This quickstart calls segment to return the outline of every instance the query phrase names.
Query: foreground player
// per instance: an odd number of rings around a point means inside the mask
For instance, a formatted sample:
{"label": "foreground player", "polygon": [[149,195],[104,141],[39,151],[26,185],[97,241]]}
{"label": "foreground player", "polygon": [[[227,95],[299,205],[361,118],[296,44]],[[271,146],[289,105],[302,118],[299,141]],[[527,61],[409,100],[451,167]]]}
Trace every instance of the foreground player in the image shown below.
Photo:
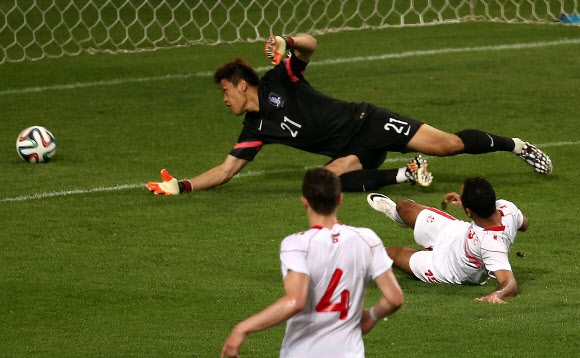
{"label": "foreground player", "polygon": [[462,206],[465,212],[473,221],[470,223],[459,220],[444,212],[409,200],[401,200],[395,204],[392,200],[381,194],[369,194],[367,199],[371,207],[391,218],[401,226],[413,228],[415,241],[429,251],[421,251],[408,247],[387,247],[387,251],[397,268],[425,282],[432,283],[467,284],[476,285],[485,283],[490,276],[497,278],[498,286],[494,291],[475,300],[496,303],[505,303],[505,299],[516,296],[518,292],[518,287],[508,259],[508,252],[515,239],[517,231],[525,231],[528,227],[529,221],[513,203],[505,200],[496,200],[494,189],[488,181],[482,178],[468,178],[461,187],[460,196],[456,193],[448,193],[445,197],[445,203]]}
{"label": "foreground player", "polygon": [[[400,308],[404,301],[403,294],[391,269],[392,261],[388,256],[381,240],[372,230],[344,225],[337,221],[337,207],[343,202],[339,177],[322,167],[307,172],[304,179],[302,203],[306,209],[310,226],[309,230],[288,236],[282,242],[280,252],[285,295],[260,312],[237,324],[223,346],[221,357],[239,357],[238,351],[248,334],[274,326],[287,321],[286,331],[281,348],[280,357],[309,357],[364,358],[364,347],[362,336],[370,331],[379,319],[389,316]],[[362,309],[366,286],[372,278],[384,296],[370,309]]]}
{"label": "foreground player", "polygon": [[[334,99],[314,89],[304,78],[304,72],[317,46],[315,38],[309,35],[298,35],[293,37],[271,37],[266,45],[266,54],[277,65],[260,79],[251,65],[239,58],[220,66],[214,74],[214,80],[222,89],[224,102],[235,115],[245,115],[242,131],[236,144],[221,164],[191,179],[178,182],[164,169],[162,173],[163,182],[148,182],[147,187],[157,194],[173,195],[194,190],[208,189],[226,183],[249,162],[253,160],[263,145],[275,143],[330,157],[330,162],[324,167],[340,176],[343,191],[369,191],[388,185],[411,181],[423,186],[429,185],[432,179],[425,162],[418,158],[413,159],[406,168],[380,170],[388,151],[407,152],[417,152],[434,156],[449,156],[462,153],[479,154],[500,151],[513,152],[528,163],[536,172],[547,174],[552,170],[552,163],[546,155],[534,146],[517,138],[504,137],[472,129],[450,134],[418,121],[368,103],[353,103]],[[286,51],[290,50],[287,58],[281,60]]]}

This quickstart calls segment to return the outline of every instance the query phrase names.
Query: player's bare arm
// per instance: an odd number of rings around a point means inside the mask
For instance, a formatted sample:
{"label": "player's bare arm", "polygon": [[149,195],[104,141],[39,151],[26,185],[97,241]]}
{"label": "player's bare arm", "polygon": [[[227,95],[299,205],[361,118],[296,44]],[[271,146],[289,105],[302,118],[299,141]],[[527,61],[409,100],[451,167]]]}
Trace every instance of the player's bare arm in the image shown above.
{"label": "player's bare arm", "polygon": [[524,215],[522,224],[519,229],[517,230],[522,232],[526,231],[529,225],[529,219],[525,216]]}
{"label": "player's bare arm", "polygon": [[307,63],[309,62],[317,46],[317,41],[313,36],[306,34],[296,35],[291,37],[294,41],[294,51],[295,55],[301,60]]}
{"label": "player's bare arm", "polygon": [[383,295],[375,305],[368,309],[364,309],[361,319],[361,325],[362,333],[365,334],[369,332],[376,324],[378,320],[389,316],[396,312],[404,303],[404,296],[392,269],[389,269],[375,279],[376,283]]}
{"label": "player's bare arm", "polygon": [[227,182],[245,166],[249,161],[237,158],[229,154],[223,163],[190,180],[178,181],[164,168],[161,172],[162,182],[147,182],[148,189],[158,195],[174,195],[195,190],[202,190],[212,188],[223,184]]}
{"label": "player's bare arm", "polygon": [[507,270],[499,270],[494,273],[496,278],[498,281],[498,286],[496,289],[485,296],[476,298],[477,301],[483,301],[492,303],[497,304],[501,304],[505,303],[505,299],[509,298],[514,297],[518,294],[518,286],[515,277],[511,271]]}
{"label": "player's bare arm", "polygon": [[189,180],[193,190],[203,190],[212,188],[226,183],[245,166],[248,162],[247,160],[241,159],[228,154],[223,163],[193,178]]}
{"label": "player's bare arm", "polygon": [[269,306],[260,312],[250,317],[236,325],[227,339],[222,350],[221,357],[238,357],[238,351],[248,334],[254,332],[266,329],[277,325],[284,322],[305,308],[308,296],[310,280],[308,275],[290,270],[284,279],[284,285],[285,295]]}

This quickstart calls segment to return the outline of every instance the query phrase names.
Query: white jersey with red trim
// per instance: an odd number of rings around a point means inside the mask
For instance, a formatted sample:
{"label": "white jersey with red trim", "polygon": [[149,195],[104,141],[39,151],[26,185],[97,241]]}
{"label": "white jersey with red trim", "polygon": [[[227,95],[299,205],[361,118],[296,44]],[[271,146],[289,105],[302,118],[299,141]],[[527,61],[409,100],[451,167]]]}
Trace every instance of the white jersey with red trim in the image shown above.
{"label": "white jersey with red trim", "polygon": [[366,228],[357,228],[337,223],[331,230],[320,227],[313,227],[307,231],[291,235],[285,238],[281,245],[280,257],[282,265],[282,273],[284,277],[291,271],[307,274],[310,279],[309,297],[305,309],[287,321],[286,333],[282,345],[280,356],[286,358],[308,357],[345,358],[364,357],[364,348],[360,324],[365,292],[368,282],[391,268],[393,262],[387,254],[381,239],[371,230]]}
{"label": "white jersey with red trim", "polygon": [[[512,270],[508,257],[509,250],[515,239],[517,231],[523,223],[523,213],[512,203],[505,200],[496,200],[496,207],[501,215],[502,226],[486,228],[480,227],[473,222],[468,223],[455,219],[450,221],[448,216],[441,220],[447,220],[447,224],[441,225],[441,230],[435,233],[436,237],[432,250],[432,272],[435,282],[440,282],[460,284],[482,284],[497,270]],[[425,230],[429,223],[424,224],[418,219],[415,230]],[[437,215],[437,210],[433,210],[431,215]]]}

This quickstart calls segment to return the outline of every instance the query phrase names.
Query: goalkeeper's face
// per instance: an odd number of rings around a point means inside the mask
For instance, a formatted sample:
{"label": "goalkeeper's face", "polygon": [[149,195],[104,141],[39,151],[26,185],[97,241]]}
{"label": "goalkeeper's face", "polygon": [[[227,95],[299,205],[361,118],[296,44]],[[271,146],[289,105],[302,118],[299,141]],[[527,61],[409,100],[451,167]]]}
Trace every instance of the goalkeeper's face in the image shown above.
{"label": "goalkeeper's face", "polygon": [[225,79],[220,80],[220,85],[223,92],[223,99],[225,103],[234,114],[240,115],[246,112],[247,98],[247,84],[244,80],[240,80],[236,86],[231,82]]}

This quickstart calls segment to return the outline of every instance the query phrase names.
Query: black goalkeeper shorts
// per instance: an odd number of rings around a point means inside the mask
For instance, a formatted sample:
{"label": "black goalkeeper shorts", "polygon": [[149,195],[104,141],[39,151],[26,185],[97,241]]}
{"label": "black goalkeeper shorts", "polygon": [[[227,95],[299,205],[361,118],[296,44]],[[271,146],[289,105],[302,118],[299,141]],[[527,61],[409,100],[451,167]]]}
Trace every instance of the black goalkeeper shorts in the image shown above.
{"label": "black goalkeeper shorts", "polygon": [[408,143],[418,130],[423,123],[414,119],[405,117],[384,108],[375,108],[367,116],[365,123],[343,151],[338,155],[332,158],[333,160],[350,155],[356,155],[359,159],[364,169],[376,169],[382,165],[389,151],[404,153]]}

